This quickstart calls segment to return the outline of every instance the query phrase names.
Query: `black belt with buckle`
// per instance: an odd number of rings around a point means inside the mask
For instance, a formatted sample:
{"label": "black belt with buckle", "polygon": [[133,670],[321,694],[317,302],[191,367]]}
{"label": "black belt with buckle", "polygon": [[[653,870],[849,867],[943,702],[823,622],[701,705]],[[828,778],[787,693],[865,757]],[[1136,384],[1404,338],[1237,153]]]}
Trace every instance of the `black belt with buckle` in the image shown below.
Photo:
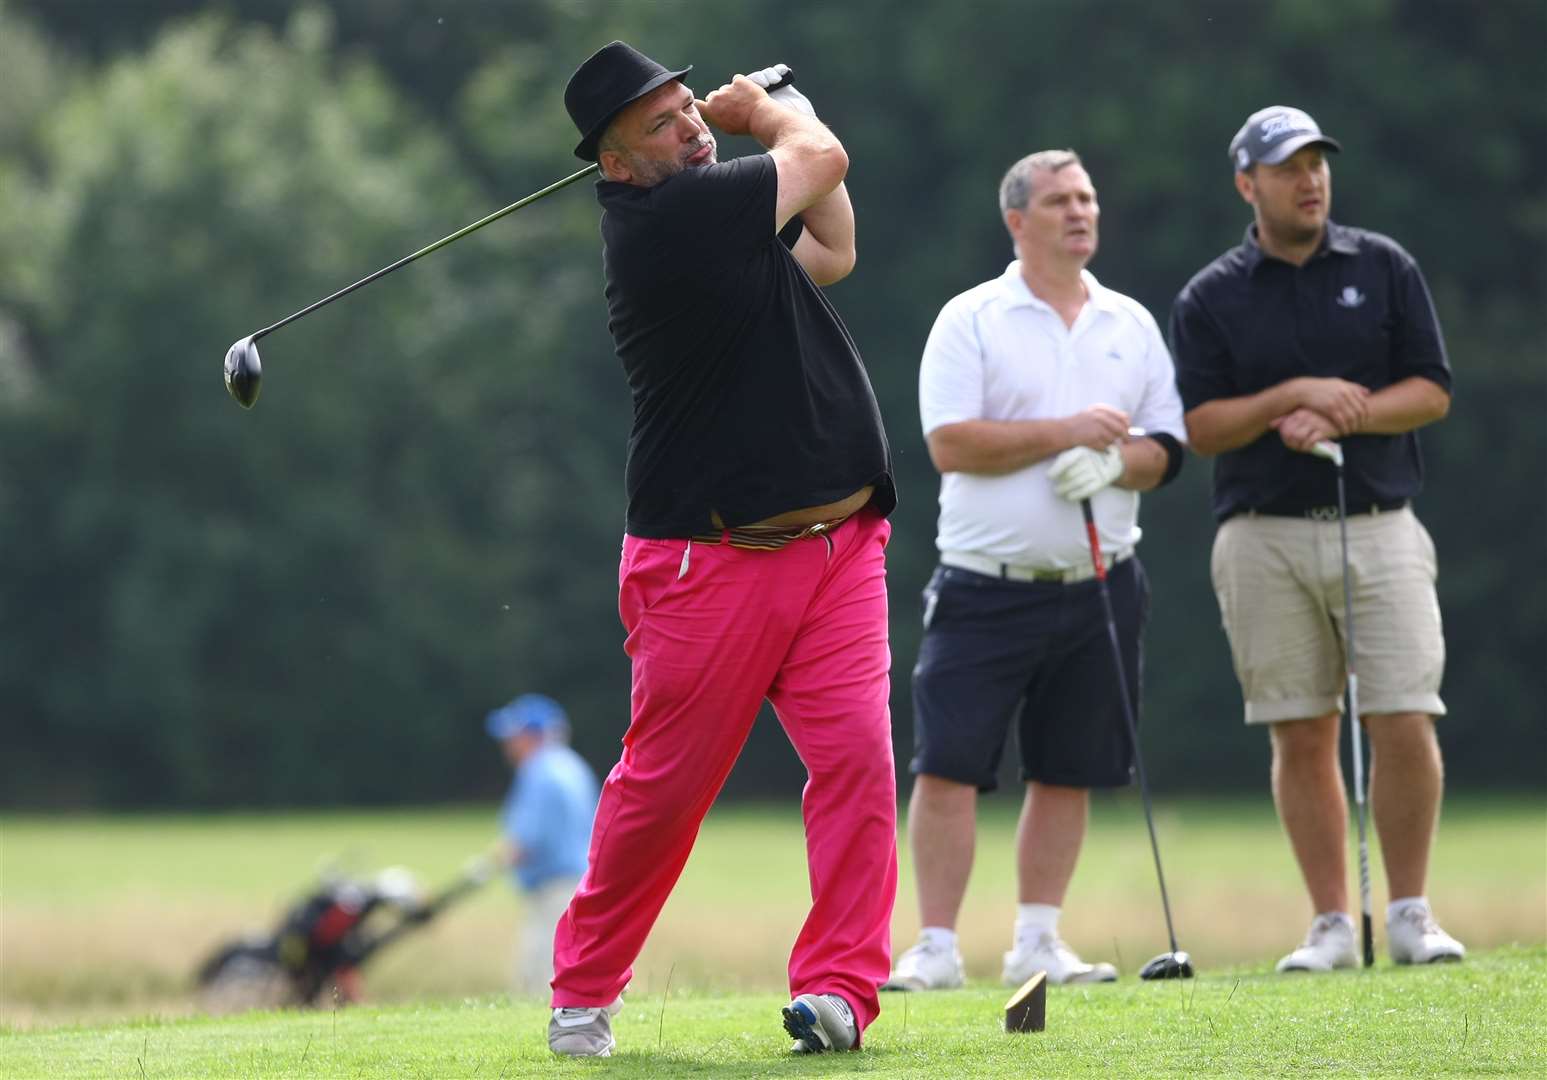
{"label": "black belt with buckle", "polygon": [[[1320,521],[1335,521],[1338,516],[1337,504],[1310,506],[1271,503],[1263,506],[1241,511],[1250,515],[1297,518]],[[1406,508],[1410,502],[1406,498],[1393,500],[1367,500],[1349,504],[1346,511],[1349,516],[1356,516],[1392,512]]]}

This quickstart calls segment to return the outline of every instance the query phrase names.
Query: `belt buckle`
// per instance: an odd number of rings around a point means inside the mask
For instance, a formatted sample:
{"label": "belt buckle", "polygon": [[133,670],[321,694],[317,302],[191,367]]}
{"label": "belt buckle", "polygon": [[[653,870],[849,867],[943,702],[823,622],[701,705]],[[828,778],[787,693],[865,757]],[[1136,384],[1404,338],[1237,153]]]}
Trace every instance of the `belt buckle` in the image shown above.
{"label": "belt buckle", "polygon": [[1322,522],[1329,522],[1337,520],[1338,511],[1336,506],[1318,506],[1309,508],[1305,512],[1305,517],[1310,520]]}
{"label": "belt buckle", "polygon": [[1066,580],[1066,572],[1062,570],[1043,570],[1039,569],[1031,571],[1031,581],[1039,583],[1054,583],[1063,584]]}

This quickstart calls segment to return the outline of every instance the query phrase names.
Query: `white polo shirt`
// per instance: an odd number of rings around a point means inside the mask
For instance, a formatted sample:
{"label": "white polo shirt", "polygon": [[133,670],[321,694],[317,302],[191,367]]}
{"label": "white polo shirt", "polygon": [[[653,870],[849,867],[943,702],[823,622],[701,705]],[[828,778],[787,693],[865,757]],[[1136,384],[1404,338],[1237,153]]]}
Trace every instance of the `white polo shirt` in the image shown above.
{"label": "white polo shirt", "polygon": [[[999,276],[951,299],[940,312],[925,346],[920,373],[920,404],[924,435],[943,425],[969,420],[1059,419],[1101,402],[1126,411],[1134,424],[1151,433],[1168,433],[1185,444],[1185,428],[1170,355],[1153,317],[1136,301],[1101,286],[1090,272],[1081,272],[1090,297],[1072,327],[1029,290],[1016,260]],[[941,479],[938,549],[986,555],[998,561],[1054,570],[1088,566],[1090,555],[1079,506],[1056,496],[1047,475],[1052,458],[1002,476],[949,471]],[[1091,499],[1104,553],[1118,553],[1139,541],[1138,494],[1109,485]]]}

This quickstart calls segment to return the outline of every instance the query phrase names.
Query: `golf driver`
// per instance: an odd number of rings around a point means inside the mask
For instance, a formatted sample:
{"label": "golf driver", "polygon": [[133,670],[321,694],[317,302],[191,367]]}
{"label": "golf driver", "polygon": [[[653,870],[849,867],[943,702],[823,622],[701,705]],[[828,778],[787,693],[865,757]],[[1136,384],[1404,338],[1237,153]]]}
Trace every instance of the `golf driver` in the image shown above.
{"label": "golf driver", "polygon": [[[261,362],[256,346],[258,339],[384,276],[584,177],[598,171],[599,164],[593,163],[457,231],[278,321],[235,342],[227,352],[224,362],[224,378],[227,389],[242,407],[251,408],[257,400],[261,387]],[[794,83],[794,72],[786,68],[779,80],[764,87],[769,93]]]}
{"label": "golf driver", "polygon": [[[1140,970],[1139,977],[1144,980],[1151,980],[1194,977],[1194,969],[1188,953],[1177,948],[1168,895],[1161,863],[1150,796],[1140,748],[1134,709],[1128,686],[1122,652],[1101,549],[1090,500],[1086,497],[1080,504],[1115,664],[1118,684],[1124,715],[1132,745],[1145,816],[1157,874],[1171,951],[1155,956]],[[1143,434],[1141,429],[1129,429],[1130,436]]]}
{"label": "golf driver", "polygon": [[1363,734],[1358,703],[1353,607],[1351,597],[1343,452],[1339,443],[1325,440],[1314,445],[1312,453],[1332,462],[1335,466],[1339,528],[1340,532],[1345,619],[1344,646],[1346,670],[1345,703],[1349,719],[1352,748],[1353,779],[1358,825],[1358,857],[1361,904],[1361,934],[1363,967],[1372,967],[1374,962],[1371,894],[1363,756]]}
{"label": "golf driver", "polygon": [[227,352],[224,362],[224,378],[227,389],[240,405],[249,409],[255,404],[261,388],[261,362],[256,346],[258,339],[410,263],[596,171],[600,167],[594,163],[473,223],[262,329],[235,342]]}

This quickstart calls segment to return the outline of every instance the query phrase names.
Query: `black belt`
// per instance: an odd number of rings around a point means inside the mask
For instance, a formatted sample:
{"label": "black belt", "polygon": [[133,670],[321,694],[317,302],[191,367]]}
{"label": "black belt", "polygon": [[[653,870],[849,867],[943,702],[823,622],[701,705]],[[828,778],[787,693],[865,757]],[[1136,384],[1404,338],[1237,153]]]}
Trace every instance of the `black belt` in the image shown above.
{"label": "black belt", "polygon": [[[1336,504],[1313,506],[1279,503],[1271,503],[1266,505],[1242,510],[1230,515],[1245,514],[1251,516],[1262,516],[1296,518],[1321,521],[1336,521],[1338,516],[1338,508]],[[1350,503],[1347,508],[1348,517],[1368,515],[1397,511],[1405,508],[1410,504],[1406,498],[1391,500],[1367,500]]]}

